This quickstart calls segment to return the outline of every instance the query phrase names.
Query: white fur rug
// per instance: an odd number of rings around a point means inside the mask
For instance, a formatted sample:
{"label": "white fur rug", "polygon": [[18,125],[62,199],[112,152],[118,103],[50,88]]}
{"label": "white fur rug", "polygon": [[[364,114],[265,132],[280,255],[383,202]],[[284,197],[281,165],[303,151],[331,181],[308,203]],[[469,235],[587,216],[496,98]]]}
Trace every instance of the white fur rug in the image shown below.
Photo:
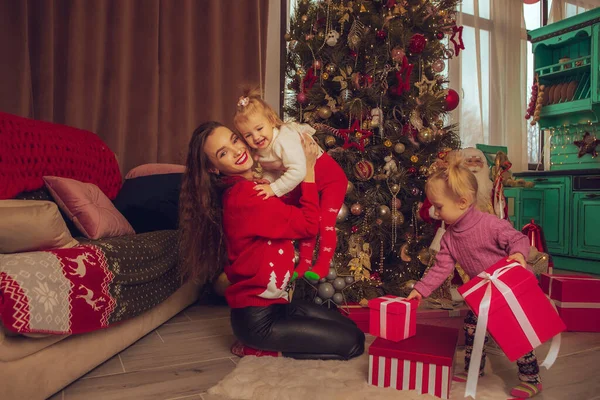
{"label": "white fur rug", "polygon": [[[400,391],[389,388],[378,388],[367,383],[368,365],[368,356],[366,351],[362,356],[347,362],[340,361],[296,360],[287,358],[257,357],[252,356],[241,359],[235,369],[215,386],[209,389],[207,399],[290,400],[388,400],[409,399],[422,400],[439,398],[429,395],[420,395],[413,391]],[[503,380],[492,372],[489,361],[486,366],[486,376],[478,381],[477,399],[494,400],[504,400],[511,397]],[[464,383],[452,382],[450,399],[463,399],[465,387]],[[459,351],[454,366],[463,366],[464,351]]]}

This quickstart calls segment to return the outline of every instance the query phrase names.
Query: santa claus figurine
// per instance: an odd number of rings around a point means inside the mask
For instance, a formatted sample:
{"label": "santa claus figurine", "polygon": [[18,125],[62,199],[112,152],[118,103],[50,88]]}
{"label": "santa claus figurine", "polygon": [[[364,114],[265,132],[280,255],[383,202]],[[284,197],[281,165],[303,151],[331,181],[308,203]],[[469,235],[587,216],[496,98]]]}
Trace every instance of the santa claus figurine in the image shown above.
{"label": "santa claus figurine", "polygon": [[467,167],[475,176],[478,184],[477,203],[479,210],[483,212],[494,213],[492,205],[492,195],[493,183],[490,177],[490,173],[485,156],[482,151],[472,147],[470,147],[459,151],[463,159],[463,165]]}

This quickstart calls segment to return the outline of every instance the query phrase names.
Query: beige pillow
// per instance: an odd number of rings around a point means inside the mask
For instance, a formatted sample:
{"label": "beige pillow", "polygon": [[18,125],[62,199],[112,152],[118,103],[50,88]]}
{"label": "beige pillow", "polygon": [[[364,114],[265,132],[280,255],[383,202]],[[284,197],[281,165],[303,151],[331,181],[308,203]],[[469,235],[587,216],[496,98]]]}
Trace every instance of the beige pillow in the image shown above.
{"label": "beige pillow", "polygon": [[67,248],[77,246],[78,242],[72,237],[55,203],[49,201],[29,200],[0,200],[0,253],[13,253],[58,248]]}

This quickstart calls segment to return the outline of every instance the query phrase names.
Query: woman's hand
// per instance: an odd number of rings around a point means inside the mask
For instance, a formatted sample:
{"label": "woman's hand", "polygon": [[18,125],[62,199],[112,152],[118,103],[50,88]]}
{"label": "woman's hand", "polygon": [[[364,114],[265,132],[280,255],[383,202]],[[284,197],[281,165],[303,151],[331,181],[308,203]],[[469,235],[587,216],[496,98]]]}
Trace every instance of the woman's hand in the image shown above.
{"label": "woman's hand", "polygon": [[302,142],[306,158],[307,168],[313,168],[316,163],[316,160],[319,154],[319,147],[312,137],[308,134],[304,133],[302,135]]}
{"label": "woman's hand", "polygon": [[314,182],[314,168],[319,152],[320,148],[310,135],[303,133],[302,136],[302,143],[306,158],[306,166],[307,171],[306,176],[304,182]]}
{"label": "woman's hand", "polygon": [[406,298],[407,302],[409,300],[416,299],[419,301],[423,300],[422,299],[422,295],[416,290],[414,288]]}

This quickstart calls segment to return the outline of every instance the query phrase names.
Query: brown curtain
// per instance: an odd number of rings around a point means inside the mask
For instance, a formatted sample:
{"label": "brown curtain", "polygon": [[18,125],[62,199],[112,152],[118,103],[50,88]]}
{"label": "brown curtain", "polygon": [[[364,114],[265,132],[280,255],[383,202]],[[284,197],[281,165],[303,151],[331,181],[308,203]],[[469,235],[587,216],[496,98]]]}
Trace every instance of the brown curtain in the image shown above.
{"label": "brown curtain", "polygon": [[123,174],[136,165],[151,162],[184,163],[187,144],[194,128],[202,122],[213,118],[230,126],[241,84],[264,82],[268,0],[0,0],[0,110],[27,117],[61,123],[92,131],[98,134],[117,155]]}

